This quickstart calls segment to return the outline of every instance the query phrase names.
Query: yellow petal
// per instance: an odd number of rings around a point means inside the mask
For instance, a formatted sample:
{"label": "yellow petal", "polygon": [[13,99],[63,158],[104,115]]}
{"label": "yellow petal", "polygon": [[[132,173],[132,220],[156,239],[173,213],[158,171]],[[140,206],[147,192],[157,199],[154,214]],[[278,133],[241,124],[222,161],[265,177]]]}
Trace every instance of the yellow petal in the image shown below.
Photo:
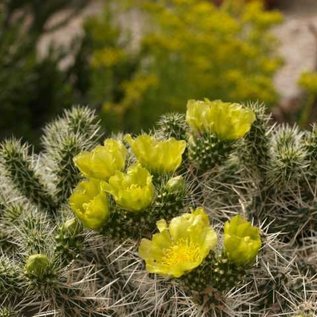
{"label": "yellow petal", "polygon": [[187,105],[186,120],[187,123],[193,132],[200,133],[215,133],[220,139],[227,140],[235,140],[244,136],[250,129],[252,124],[255,120],[255,114],[249,109],[243,108],[240,104],[234,103],[226,103],[218,100],[214,101],[210,101],[207,99],[204,101],[189,100]]}
{"label": "yellow petal", "polygon": [[139,252],[140,257],[145,260],[147,270],[152,273],[157,273],[166,276],[171,276],[177,278],[199,266],[211,250],[216,247],[217,240],[217,236],[213,229],[210,227],[208,217],[201,207],[191,213],[187,213],[173,219],[168,226],[164,219],[157,222],[157,226],[160,232],[153,235],[152,240],[142,240],[140,245]]}
{"label": "yellow petal", "polygon": [[173,138],[166,140],[158,140],[151,136],[146,134],[143,134],[134,139],[129,135],[125,135],[125,140],[130,146],[133,152],[137,159],[141,164],[152,172],[167,173],[171,173],[175,171],[180,165],[182,161],[182,155],[185,150],[186,146],[186,141],[179,141]]}
{"label": "yellow petal", "polygon": [[252,224],[243,218],[239,214],[230,220],[225,223],[224,230],[224,248],[229,260],[237,264],[237,265],[246,266],[250,265],[255,259],[261,247],[261,239],[260,235],[259,228],[252,226]]}
{"label": "yellow petal", "polygon": [[115,201],[120,207],[129,211],[139,212],[145,210],[152,202],[154,195],[154,187],[152,183],[152,177],[148,171],[139,164],[136,164],[129,167],[127,173],[117,172],[113,176],[109,178],[109,182],[105,185],[103,187],[105,191],[112,195]]}
{"label": "yellow petal", "polygon": [[99,145],[89,152],[83,152],[74,157],[74,162],[84,176],[88,178],[93,178],[101,180],[106,180],[116,172],[124,169],[127,151],[122,142],[117,140],[111,139],[106,139],[103,146]]}
{"label": "yellow petal", "polygon": [[101,181],[91,179],[93,180],[87,180],[80,182],[74,190],[72,194],[69,199],[69,203],[72,210],[77,218],[82,222],[85,227],[95,230],[99,229],[105,224],[109,217],[109,209],[107,195],[103,192],[102,188],[103,186]]}

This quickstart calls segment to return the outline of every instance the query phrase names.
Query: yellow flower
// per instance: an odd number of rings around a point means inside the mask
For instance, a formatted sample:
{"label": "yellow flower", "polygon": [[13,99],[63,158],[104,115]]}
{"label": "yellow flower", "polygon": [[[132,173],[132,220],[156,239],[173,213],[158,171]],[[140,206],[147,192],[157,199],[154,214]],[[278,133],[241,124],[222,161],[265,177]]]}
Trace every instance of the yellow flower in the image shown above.
{"label": "yellow flower", "polygon": [[224,230],[224,247],[226,254],[230,260],[238,265],[248,265],[252,263],[255,259],[261,246],[261,240],[260,235],[259,228],[252,226],[252,224],[243,218],[239,214],[230,220],[225,223]]}
{"label": "yellow flower", "polygon": [[217,244],[217,236],[215,232],[210,226],[208,217],[203,208],[198,208],[190,213],[186,213],[178,217],[173,218],[168,226],[165,220],[161,220],[157,222],[157,226],[160,232],[153,235],[152,240],[142,239],[139,249],[139,254],[141,258],[145,260],[147,272],[156,273],[166,276],[176,277],[177,278],[199,266],[208,254]]}
{"label": "yellow flower", "polygon": [[103,188],[114,197],[114,199],[118,205],[124,209],[131,211],[141,211],[150,205],[153,199],[154,193],[154,187],[152,183],[152,177],[148,171],[139,164],[136,164],[129,167],[127,173],[117,172],[110,178],[108,183],[104,184]]}
{"label": "yellow flower", "polygon": [[316,95],[317,93],[317,73],[315,72],[304,72],[306,73],[302,73],[298,82],[298,84],[308,92],[314,95]]}
{"label": "yellow flower", "polygon": [[75,189],[69,199],[69,203],[74,213],[84,226],[91,229],[96,230],[100,229],[105,223],[109,216],[109,208],[107,196],[101,189],[102,182],[92,179],[80,182]]}
{"label": "yellow flower", "polygon": [[134,154],[138,160],[141,164],[152,172],[162,172],[171,173],[175,171],[180,165],[182,161],[182,155],[185,150],[186,146],[186,141],[179,141],[173,138],[166,140],[158,140],[151,136],[146,134],[143,134],[134,139],[129,135],[125,135],[125,140],[131,147]]}
{"label": "yellow flower", "polygon": [[124,170],[127,151],[122,142],[114,139],[106,139],[103,146],[99,145],[90,152],[83,152],[77,155],[74,159],[74,164],[78,167],[82,174],[88,178],[94,178],[102,180],[106,180],[111,176],[118,170]]}
{"label": "yellow flower", "polygon": [[207,132],[216,134],[220,139],[227,140],[235,140],[241,138],[250,130],[252,124],[255,120],[255,114],[251,110],[243,108],[240,104],[232,103],[226,103],[218,100],[214,101],[209,101],[207,98],[205,101],[193,100],[189,100],[187,106],[186,121],[190,127],[195,132],[202,133]]}

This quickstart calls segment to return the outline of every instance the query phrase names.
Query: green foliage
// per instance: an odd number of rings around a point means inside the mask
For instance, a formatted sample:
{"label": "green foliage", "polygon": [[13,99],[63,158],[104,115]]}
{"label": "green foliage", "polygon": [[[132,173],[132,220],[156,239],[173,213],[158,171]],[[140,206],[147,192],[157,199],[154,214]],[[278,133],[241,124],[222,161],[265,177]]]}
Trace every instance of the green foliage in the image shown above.
{"label": "green foliage", "polygon": [[[90,79],[89,100],[102,107],[104,124],[111,129],[137,130],[150,128],[159,115],[171,111],[184,112],[187,99],[194,98],[222,99],[229,101],[262,100],[272,106],[277,100],[277,94],[273,86],[272,78],[282,62],[275,54],[276,42],[270,32],[270,28],[282,19],[279,13],[265,11],[257,1],[250,3],[227,1],[218,9],[210,1],[200,0],[182,1],[172,0],[156,2],[123,0],[106,3],[104,14],[87,20],[85,27],[86,35],[86,49],[90,50],[90,70],[87,74]],[[125,24],[124,20],[130,21],[131,16],[138,21],[138,25],[130,30]]]}
{"label": "green foliage", "polygon": [[[63,317],[92,316],[136,316],[145,317],[172,316],[238,317],[251,316],[315,316],[317,312],[316,248],[317,244],[316,197],[316,131],[302,131],[297,127],[271,125],[264,106],[252,103],[240,107],[251,109],[256,118],[246,133],[233,140],[225,155],[211,166],[204,165],[205,156],[196,156],[194,161],[185,151],[179,167],[172,171],[149,171],[154,188],[151,204],[139,211],[125,209],[133,199],[126,198],[125,205],[111,193],[106,195],[104,184],[99,188],[100,194],[108,203],[109,217],[102,219],[101,227],[89,229],[82,226],[66,202],[83,177],[73,164],[73,158],[84,153],[93,156],[94,166],[96,157],[92,155],[101,140],[98,121],[90,110],[77,107],[67,111],[59,118],[46,127],[42,141],[45,149],[38,155],[20,141],[10,139],[2,142],[0,156],[0,316],[47,316],[54,315]],[[134,151],[130,138],[115,134],[112,138],[128,150],[124,167],[117,166],[123,173],[133,166],[141,153],[155,164],[162,153],[156,149],[170,136],[178,137],[188,144],[190,139],[201,138],[188,124],[184,115],[170,114],[163,117],[152,133],[154,151]],[[93,216],[100,211],[100,205],[86,193],[78,203]],[[135,190],[139,180],[132,177],[124,185],[117,184],[121,190]],[[217,157],[218,151],[201,143],[201,150]],[[113,163],[110,159],[98,161],[97,169],[107,168]],[[204,132],[220,145],[227,142],[212,132]],[[174,274],[161,275],[146,270],[169,273],[171,263]],[[107,183],[110,179],[99,173],[99,182]],[[112,147],[107,147],[105,156],[111,158]],[[225,128],[230,128],[234,123],[224,120]],[[169,158],[174,151],[169,148],[165,154]],[[131,152],[124,140],[130,140]],[[143,252],[136,251],[141,244]]]}
{"label": "green foliage", "polygon": [[299,113],[299,124],[303,127],[307,126],[308,124],[313,122],[316,115],[314,111],[314,106],[316,102],[317,92],[317,73],[315,72],[306,72],[302,73],[298,81],[299,86],[303,89],[305,94],[304,101]]}
{"label": "green foliage", "polygon": [[[87,0],[75,0],[71,1],[63,0],[46,2],[35,0],[31,1],[17,0],[8,0],[0,3],[0,83],[1,87],[0,96],[1,111],[0,128],[0,138],[8,137],[14,134],[33,142],[38,141],[37,136],[44,122],[74,102],[74,98],[69,77],[68,71],[61,70],[59,64],[65,56],[63,49],[51,47],[45,57],[39,58],[37,52],[39,41],[43,36],[68,22],[68,19],[85,6]],[[71,14],[55,25],[48,26],[48,21],[56,14],[65,9]]]}
{"label": "green foliage", "polygon": [[[126,114],[129,106],[121,103],[126,93],[125,83],[127,84],[134,76],[140,62],[140,57],[129,49],[131,37],[126,35],[121,34],[122,30],[117,26],[111,12],[111,2],[106,2],[103,14],[99,17],[92,17],[87,19],[84,28],[86,36],[78,53],[77,58],[84,59],[83,63],[77,65],[77,72],[83,72],[82,78],[87,78],[86,85],[81,85],[80,80],[77,83],[79,90],[83,91],[83,95],[91,102],[99,106],[101,105],[105,112],[103,118],[108,129],[112,131],[124,126],[128,131],[134,126],[129,126],[129,120],[124,119],[129,115],[136,116],[132,113]],[[146,79],[142,77],[135,85],[138,89],[130,88],[131,94],[129,98],[132,102],[139,99],[147,88],[149,84]]]}

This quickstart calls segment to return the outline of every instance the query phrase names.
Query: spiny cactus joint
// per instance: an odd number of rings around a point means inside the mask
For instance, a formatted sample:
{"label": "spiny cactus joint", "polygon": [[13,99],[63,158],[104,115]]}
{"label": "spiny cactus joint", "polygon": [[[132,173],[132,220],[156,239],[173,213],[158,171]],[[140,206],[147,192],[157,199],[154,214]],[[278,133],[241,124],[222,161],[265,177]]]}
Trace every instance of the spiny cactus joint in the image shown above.
{"label": "spiny cactus joint", "polygon": [[0,147],[0,317],[35,316],[55,316],[66,317],[85,316],[220,317],[270,316],[312,317],[317,315],[316,215],[317,153],[316,126],[310,131],[301,131],[298,127],[273,125],[262,104],[249,104],[243,105],[206,100],[201,101],[189,100],[186,114],[168,114],[162,117],[151,133],[134,136],[113,135],[101,144],[102,133],[95,115],[89,108],[75,107],[47,126],[42,137],[43,152],[34,154],[31,147],[15,139],[4,140]]}

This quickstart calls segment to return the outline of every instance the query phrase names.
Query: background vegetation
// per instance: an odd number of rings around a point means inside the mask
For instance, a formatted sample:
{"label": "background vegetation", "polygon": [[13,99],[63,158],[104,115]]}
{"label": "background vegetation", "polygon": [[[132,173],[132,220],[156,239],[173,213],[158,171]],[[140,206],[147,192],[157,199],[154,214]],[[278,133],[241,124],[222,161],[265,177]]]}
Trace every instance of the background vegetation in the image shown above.
{"label": "background vegetation", "polygon": [[[65,51],[61,48],[51,47],[47,55],[43,58],[38,58],[37,49],[39,40],[47,34],[63,26],[73,16],[87,5],[86,0],[31,1],[19,0],[1,1],[0,8],[0,101],[1,108],[0,131],[0,139],[13,134],[31,140],[39,139],[37,135],[44,122],[66,107],[70,107],[74,100],[70,78],[67,70],[62,71],[58,66],[65,54],[70,54],[70,51]],[[51,17],[67,9],[69,13],[63,20],[55,24],[48,26]]]}
{"label": "background vegetation", "polygon": [[[258,1],[240,2],[225,1],[219,8],[209,1],[199,0],[178,1],[174,0],[156,2],[123,0],[106,2],[101,16],[88,18],[84,24],[84,35],[66,47],[51,47],[45,57],[39,58],[37,50],[39,40],[49,33],[61,27],[88,4],[86,0],[44,2],[11,0],[3,3],[0,12],[0,102],[1,106],[0,139],[13,134],[34,142],[43,123],[57,113],[73,104],[89,104],[93,108],[101,110],[103,125],[107,131],[121,130],[134,131],[150,128],[160,115],[168,111],[184,111],[187,98],[198,98],[222,99],[230,101],[262,100],[269,105],[276,104],[278,97],[271,80],[282,62],[276,55],[276,42],[270,32],[271,27],[281,21],[281,15],[275,12],[265,11]],[[60,22],[52,25],[51,18],[62,12],[69,14]],[[66,56],[72,56],[74,62],[67,67],[59,67]],[[133,18],[139,22],[134,27],[129,25]]]}
{"label": "background vegetation", "polygon": [[[232,101],[262,100],[269,105],[275,104],[278,98],[272,82],[273,76],[281,64],[281,60],[277,56],[275,48],[277,43],[269,31],[271,27],[281,21],[280,13],[265,11],[258,1],[248,3],[227,1],[219,8],[207,1],[190,0],[186,1],[170,0],[157,2],[141,1],[117,1],[115,6],[106,5],[104,14],[98,20],[94,17],[87,20],[85,27],[87,40],[91,49],[90,62],[90,102],[101,104],[105,125],[114,129],[137,130],[150,127],[160,114],[170,111],[184,111],[186,102],[190,98],[199,98],[222,99]],[[140,22],[140,41],[136,43],[135,38],[129,32],[133,31],[120,22],[120,16],[138,15]]]}

